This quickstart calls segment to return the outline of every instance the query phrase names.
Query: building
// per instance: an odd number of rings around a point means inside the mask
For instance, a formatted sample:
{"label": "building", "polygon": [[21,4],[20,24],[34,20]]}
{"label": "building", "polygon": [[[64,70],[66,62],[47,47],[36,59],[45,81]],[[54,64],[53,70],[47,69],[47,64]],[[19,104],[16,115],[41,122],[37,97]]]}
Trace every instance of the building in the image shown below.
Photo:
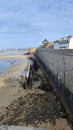
{"label": "building", "polygon": [[53,43],[49,41],[46,39],[44,40],[43,41],[41,47],[44,48],[54,49],[53,48]]}
{"label": "building", "polygon": [[67,36],[69,37],[65,37],[58,40],[54,41],[54,49],[73,49],[73,36]]}

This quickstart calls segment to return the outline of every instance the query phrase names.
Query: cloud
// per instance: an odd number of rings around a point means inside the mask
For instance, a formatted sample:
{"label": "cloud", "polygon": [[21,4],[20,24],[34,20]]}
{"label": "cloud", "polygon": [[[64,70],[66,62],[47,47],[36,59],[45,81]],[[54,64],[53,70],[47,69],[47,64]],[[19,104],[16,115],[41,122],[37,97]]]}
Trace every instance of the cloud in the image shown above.
{"label": "cloud", "polygon": [[[15,40],[14,34],[15,35],[17,40],[17,35],[21,37],[19,38],[25,39],[28,38],[30,39],[30,41],[39,42],[46,37],[50,39],[51,40],[53,40],[59,36],[59,37],[65,35],[69,35],[73,33],[73,0],[40,0],[42,1],[37,0],[33,1],[33,0],[28,1],[30,0],[0,0],[0,35],[2,34],[6,39],[5,35],[11,37],[13,36]],[[2,40],[3,36],[2,39],[0,36],[0,40]],[[31,40],[33,39],[35,39],[36,40]],[[28,44],[28,39],[27,41]],[[23,35],[23,38],[22,37]]]}

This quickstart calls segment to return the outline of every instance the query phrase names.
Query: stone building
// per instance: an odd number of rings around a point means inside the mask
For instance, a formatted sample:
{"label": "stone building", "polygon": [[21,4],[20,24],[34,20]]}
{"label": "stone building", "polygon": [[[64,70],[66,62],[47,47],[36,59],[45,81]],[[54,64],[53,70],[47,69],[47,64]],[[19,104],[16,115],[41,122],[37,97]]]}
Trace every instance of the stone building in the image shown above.
{"label": "stone building", "polygon": [[41,47],[44,48],[48,48],[53,49],[53,43],[49,41],[46,39],[44,40],[43,41]]}

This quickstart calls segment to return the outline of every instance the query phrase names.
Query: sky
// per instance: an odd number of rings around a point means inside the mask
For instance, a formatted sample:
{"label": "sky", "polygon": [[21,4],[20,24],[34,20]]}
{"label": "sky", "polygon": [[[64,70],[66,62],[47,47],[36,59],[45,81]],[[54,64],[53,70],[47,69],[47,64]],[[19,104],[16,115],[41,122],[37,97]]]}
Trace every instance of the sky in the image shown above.
{"label": "sky", "polygon": [[0,0],[0,49],[15,48],[21,48],[36,47],[40,46],[40,45],[45,38],[49,40],[49,41],[53,41],[58,39],[64,36],[73,35],[73,0],[4,0]]}

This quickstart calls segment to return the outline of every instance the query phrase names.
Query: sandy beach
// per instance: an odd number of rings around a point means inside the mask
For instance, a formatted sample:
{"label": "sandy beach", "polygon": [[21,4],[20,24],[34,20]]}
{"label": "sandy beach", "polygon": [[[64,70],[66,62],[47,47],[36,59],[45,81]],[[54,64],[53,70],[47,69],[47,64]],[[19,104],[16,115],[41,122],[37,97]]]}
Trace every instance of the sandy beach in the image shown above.
{"label": "sandy beach", "polygon": [[21,93],[22,95],[23,89],[21,86],[22,84],[21,74],[22,76],[23,71],[27,69],[29,65],[29,63],[27,59],[27,56],[23,55],[11,55],[9,56],[0,56],[0,59],[16,58],[17,60],[17,57],[20,61],[20,64],[12,64],[10,68],[7,68],[4,72],[0,74],[0,112],[3,112],[4,110],[12,101],[20,96],[20,91],[22,91]]}

